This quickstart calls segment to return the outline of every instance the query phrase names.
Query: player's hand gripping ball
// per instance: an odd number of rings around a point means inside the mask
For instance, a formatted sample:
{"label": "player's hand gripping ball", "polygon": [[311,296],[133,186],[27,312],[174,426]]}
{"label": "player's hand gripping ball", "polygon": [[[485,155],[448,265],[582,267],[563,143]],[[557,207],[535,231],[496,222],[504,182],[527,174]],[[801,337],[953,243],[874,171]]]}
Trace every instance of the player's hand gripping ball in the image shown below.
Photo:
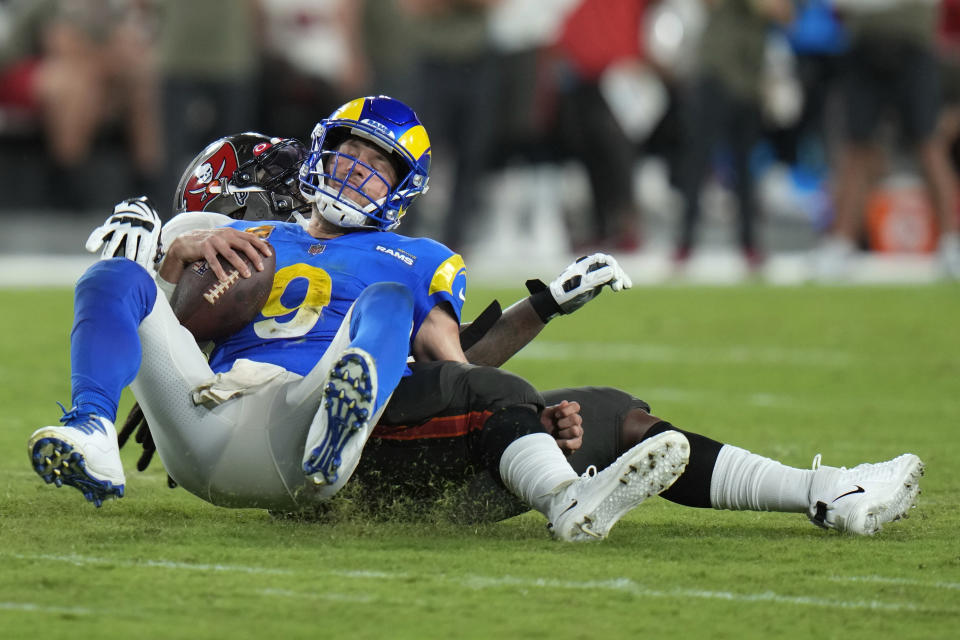
{"label": "player's hand gripping ball", "polygon": [[275,253],[271,250],[271,256],[261,256],[264,269],[258,272],[248,257],[242,253],[238,253],[248,266],[252,276],[246,278],[222,256],[217,256],[228,276],[227,281],[221,282],[205,260],[197,261],[185,269],[174,291],[170,301],[174,313],[183,326],[187,328],[197,341],[215,340],[234,334],[252,321],[264,306],[271,291],[276,266]]}

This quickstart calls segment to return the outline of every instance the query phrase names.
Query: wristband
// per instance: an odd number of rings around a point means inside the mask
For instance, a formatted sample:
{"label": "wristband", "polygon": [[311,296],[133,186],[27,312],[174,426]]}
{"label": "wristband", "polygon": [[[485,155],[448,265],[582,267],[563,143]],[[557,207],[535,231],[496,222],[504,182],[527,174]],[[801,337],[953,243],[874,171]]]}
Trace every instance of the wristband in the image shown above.
{"label": "wristband", "polygon": [[545,324],[562,313],[560,306],[553,297],[548,287],[541,281],[537,279],[531,279],[526,282],[526,287],[531,294],[528,298],[534,310],[544,324]]}

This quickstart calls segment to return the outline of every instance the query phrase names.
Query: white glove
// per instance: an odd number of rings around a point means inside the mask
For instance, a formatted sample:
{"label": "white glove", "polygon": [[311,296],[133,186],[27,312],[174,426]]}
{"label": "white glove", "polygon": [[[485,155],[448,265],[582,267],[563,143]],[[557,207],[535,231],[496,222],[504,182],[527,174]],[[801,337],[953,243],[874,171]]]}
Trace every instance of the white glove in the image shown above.
{"label": "white glove", "polygon": [[155,271],[155,263],[162,254],[160,239],[162,222],[148,198],[142,196],[123,200],[115,206],[113,213],[102,225],[93,230],[86,242],[85,249],[92,253],[100,252],[101,259],[109,259],[115,257],[124,257],[137,262],[153,275]]}
{"label": "white glove", "polygon": [[567,314],[574,312],[599,294],[603,286],[608,285],[615,292],[630,288],[633,282],[611,255],[600,253],[582,257],[567,267],[549,286],[550,293],[562,313]]}

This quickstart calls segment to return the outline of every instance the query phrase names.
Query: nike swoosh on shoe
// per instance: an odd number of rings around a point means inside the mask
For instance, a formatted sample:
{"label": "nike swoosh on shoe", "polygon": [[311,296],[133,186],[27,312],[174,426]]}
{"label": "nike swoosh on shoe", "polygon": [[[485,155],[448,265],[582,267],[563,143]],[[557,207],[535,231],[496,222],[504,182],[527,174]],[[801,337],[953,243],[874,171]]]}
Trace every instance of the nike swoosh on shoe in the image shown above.
{"label": "nike swoosh on shoe", "polygon": [[865,489],[859,485],[853,485],[857,488],[847,492],[840,495],[835,498],[832,502],[835,502],[847,496],[861,493],[865,493]]}

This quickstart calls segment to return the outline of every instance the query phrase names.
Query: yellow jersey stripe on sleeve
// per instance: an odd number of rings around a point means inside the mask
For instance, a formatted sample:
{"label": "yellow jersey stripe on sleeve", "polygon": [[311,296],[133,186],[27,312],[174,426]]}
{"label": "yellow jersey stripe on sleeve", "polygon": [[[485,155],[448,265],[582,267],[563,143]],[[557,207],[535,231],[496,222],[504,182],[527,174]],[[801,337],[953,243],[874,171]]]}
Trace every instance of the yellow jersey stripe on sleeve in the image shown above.
{"label": "yellow jersey stripe on sleeve", "polygon": [[453,296],[453,282],[459,272],[465,269],[465,264],[463,258],[458,254],[454,254],[442,263],[436,270],[431,281],[428,295],[432,295],[437,292],[441,291],[445,291]]}

